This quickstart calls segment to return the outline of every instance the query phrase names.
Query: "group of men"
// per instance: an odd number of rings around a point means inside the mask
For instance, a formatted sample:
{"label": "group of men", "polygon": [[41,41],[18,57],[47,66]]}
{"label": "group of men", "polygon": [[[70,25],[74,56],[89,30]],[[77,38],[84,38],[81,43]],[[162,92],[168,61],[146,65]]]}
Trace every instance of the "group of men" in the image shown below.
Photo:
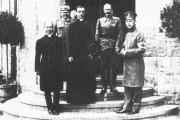
{"label": "group of men", "polygon": [[[60,111],[59,104],[60,95],[60,91],[63,87],[63,81],[66,80],[67,82],[66,95],[66,99],[68,103],[75,104],[87,104],[95,102],[96,98],[95,94],[96,88],[96,80],[95,65],[94,61],[95,57],[99,58],[101,65],[101,75],[102,83],[103,87],[100,94],[105,94],[107,91],[107,87],[109,84],[111,92],[118,92],[115,88],[115,82],[117,75],[116,67],[118,62],[117,55],[123,56],[125,60],[124,67],[124,79],[123,84],[125,88],[125,102],[121,110],[116,113],[128,113],[133,114],[139,112],[141,104],[142,89],[144,78],[144,64],[142,56],[145,51],[144,39],[142,35],[136,28],[135,23],[136,13],[129,11],[125,13],[126,26],[129,31],[125,37],[125,42],[123,42],[123,35],[122,24],[120,18],[113,16],[113,12],[111,4],[106,3],[103,8],[105,16],[97,20],[96,30],[94,38],[92,28],[90,24],[85,20],[85,7],[81,6],[77,6],[76,10],[72,10],[70,15],[70,7],[67,5],[63,5],[61,8],[61,18],[57,20],[55,24],[47,22],[46,25],[46,32],[45,36],[38,40],[37,40],[36,44],[35,65],[35,70],[38,75],[40,75],[40,89],[45,92],[45,97],[49,114],[58,115]],[[52,100],[51,96],[51,92],[55,93]]]}

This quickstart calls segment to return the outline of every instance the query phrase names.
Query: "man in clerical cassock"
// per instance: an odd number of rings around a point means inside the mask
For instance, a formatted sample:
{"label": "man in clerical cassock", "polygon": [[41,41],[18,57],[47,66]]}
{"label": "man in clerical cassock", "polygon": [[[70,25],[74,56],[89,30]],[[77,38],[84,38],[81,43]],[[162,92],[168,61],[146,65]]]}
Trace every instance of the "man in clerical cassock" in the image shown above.
{"label": "man in clerical cassock", "polygon": [[69,53],[69,60],[72,72],[73,79],[69,80],[67,84],[68,88],[67,87],[69,96],[68,94],[67,102],[75,104],[87,104],[93,102],[95,99],[96,82],[95,77],[94,69],[92,60],[91,59],[91,55],[88,54],[87,50],[87,46],[90,41],[93,41],[93,38],[91,26],[85,19],[85,7],[81,6],[77,6],[77,20],[69,25],[69,46],[70,44]]}

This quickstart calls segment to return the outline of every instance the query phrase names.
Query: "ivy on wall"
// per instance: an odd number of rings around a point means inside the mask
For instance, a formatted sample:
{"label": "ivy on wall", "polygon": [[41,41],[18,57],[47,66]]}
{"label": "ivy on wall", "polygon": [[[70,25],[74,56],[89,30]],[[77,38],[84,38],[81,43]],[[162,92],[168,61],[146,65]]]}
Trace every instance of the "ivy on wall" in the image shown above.
{"label": "ivy on wall", "polygon": [[180,39],[180,3],[175,0],[173,0],[173,4],[168,6],[164,7],[160,14],[160,18],[162,22],[160,29],[160,32],[165,32],[165,35],[172,38],[179,37]]}

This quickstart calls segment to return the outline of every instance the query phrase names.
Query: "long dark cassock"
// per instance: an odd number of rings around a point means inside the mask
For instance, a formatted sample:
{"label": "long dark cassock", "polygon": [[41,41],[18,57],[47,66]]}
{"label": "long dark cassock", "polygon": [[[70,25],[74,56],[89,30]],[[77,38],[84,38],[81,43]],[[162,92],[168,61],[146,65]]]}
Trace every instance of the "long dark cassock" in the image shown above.
{"label": "long dark cassock", "polygon": [[36,46],[35,63],[35,70],[36,72],[40,72],[40,89],[43,91],[53,91],[62,90],[63,86],[62,75],[62,71],[64,70],[63,66],[62,49],[62,40],[59,38],[55,36],[49,37],[46,34],[45,36],[38,40],[37,39]]}
{"label": "long dark cassock", "polygon": [[70,66],[71,66],[72,74],[72,79],[69,80],[67,84],[67,102],[77,104],[85,104],[93,102],[95,98],[96,83],[95,78],[94,67],[93,63],[90,59],[87,52],[86,51],[87,43],[92,40],[93,40],[92,31],[91,27],[89,23],[85,21],[80,21],[78,20],[69,25],[69,40],[70,46],[69,53],[74,59]]}

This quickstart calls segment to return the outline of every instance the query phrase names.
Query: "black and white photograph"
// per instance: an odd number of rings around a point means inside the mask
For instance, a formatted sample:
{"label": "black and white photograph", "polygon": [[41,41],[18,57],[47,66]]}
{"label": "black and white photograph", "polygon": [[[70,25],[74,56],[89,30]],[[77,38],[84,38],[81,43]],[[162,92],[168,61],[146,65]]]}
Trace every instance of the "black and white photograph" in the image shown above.
{"label": "black and white photograph", "polygon": [[180,120],[180,19],[180,0],[0,0],[0,120]]}

